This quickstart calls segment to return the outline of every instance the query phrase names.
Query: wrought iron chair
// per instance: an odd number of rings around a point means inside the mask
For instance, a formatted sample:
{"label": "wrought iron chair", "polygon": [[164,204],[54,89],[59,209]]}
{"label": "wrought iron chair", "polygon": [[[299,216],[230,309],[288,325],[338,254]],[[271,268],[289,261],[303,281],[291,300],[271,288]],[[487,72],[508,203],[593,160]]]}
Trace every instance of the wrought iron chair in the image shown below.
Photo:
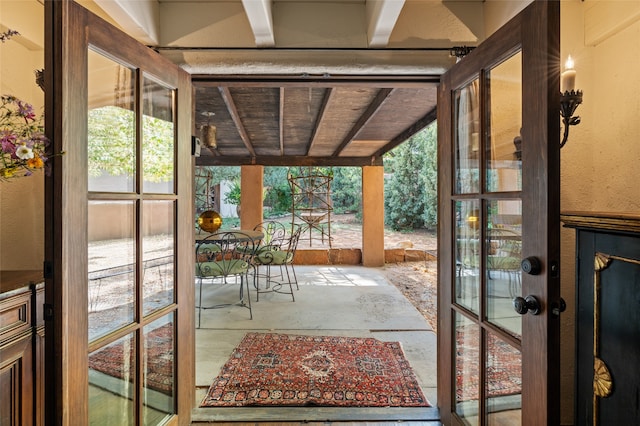
{"label": "wrought iron chair", "polygon": [[[200,326],[202,310],[220,308],[232,305],[237,305],[248,308],[252,319],[252,313],[249,286],[248,274],[256,247],[255,243],[250,236],[238,231],[224,232],[212,234],[201,240],[196,244],[196,279],[199,285],[198,296],[198,329]],[[210,306],[202,306],[202,285],[204,281],[222,284],[228,284],[232,278],[235,283],[240,282],[239,295],[239,301],[234,303],[223,303]]]}
{"label": "wrought iron chair", "polygon": [[509,292],[511,298],[521,295],[521,271],[522,249],[521,235],[514,231],[507,229],[499,228],[495,228],[487,231],[487,243],[489,254],[487,260],[488,279],[492,279],[491,272],[506,273],[508,278]]}
{"label": "wrought iron chair", "polygon": [[[254,286],[256,287],[257,296],[256,300],[259,301],[259,293],[272,292],[291,294],[293,302],[295,298],[293,291],[293,283],[299,289],[293,265],[293,261],[302,229],[299,225],[294,225],[292,233],[288,233],[285,225],[274,221],[260,223],[253,229],[262,231],[265,236],[252,259],[256,269],[255,274]],[[274,281],[271,269],[272,265],[280,267],[280,277],[282,281]],[[264,289],[260,289],[259,277],[264,277],[266,281]],[[263,276],[258,273],[260,267],[264,267],[267,271]],[[282,289],[286,284],[289,288],[289,291]],[[286,283],[284,276],[286,272]]]}

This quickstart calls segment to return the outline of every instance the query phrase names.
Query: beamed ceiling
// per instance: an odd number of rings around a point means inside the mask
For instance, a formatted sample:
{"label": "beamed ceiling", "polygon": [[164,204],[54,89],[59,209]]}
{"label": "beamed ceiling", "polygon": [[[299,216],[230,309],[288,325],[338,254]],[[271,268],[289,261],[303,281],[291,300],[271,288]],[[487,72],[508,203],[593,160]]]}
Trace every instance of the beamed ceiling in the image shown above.
{"label": "beamed ceiling", "polygon": [[[475,46],[485,38],[485,11],[495,8],[495,2],[444,0],[139,0],[133,1],[77,0],[190,73],[194,83],[194,135],[199,136],[199,128],[208,122],[217,127],[217,148],[203,148],[196,165],[227,165],[250,164],[277,165],[352,165],[381,164],[381,156],[435,120],[437,84],[440,76],[456,62],[450,50],[458,46]],[[514,14],[532,0],[513,0],[507,9]]]}
{"label": "beamed ceiling", "polygon": [[435,120],[437,82],[383,84],[372,82],[353,82],[304,84],[293,82],[273,82],[224,84],[195,81],[196,112],[196,130],[207,124],[216,126],[217,148],[202,147],[201,156],[195,160],[197,165],[228,165],[247,164],[280,165],[369,165],[381,164],[381,156]]}

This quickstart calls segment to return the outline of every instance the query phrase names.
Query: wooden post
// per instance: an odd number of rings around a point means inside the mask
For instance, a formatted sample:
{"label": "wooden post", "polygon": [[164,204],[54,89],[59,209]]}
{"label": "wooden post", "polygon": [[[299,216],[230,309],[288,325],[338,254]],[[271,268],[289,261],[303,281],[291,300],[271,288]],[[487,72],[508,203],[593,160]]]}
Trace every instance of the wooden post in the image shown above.
{"label": "wooden post", "polygon": [[364,166],[362,169],[362,188],[363,222],[362,229],[363,233],[362,252],[362,262],[363,266],[376,267],[384,265],[384,178],[383,174],[384,170],[383,166]]}
{"label": "wooden post", "polygon": [[240,225],[241,229],[253,229],[255,226],[263,221],[263,173],[264,167],[260,165],[251,165],[247,166],[241,166],[241,186],[240,209]]}

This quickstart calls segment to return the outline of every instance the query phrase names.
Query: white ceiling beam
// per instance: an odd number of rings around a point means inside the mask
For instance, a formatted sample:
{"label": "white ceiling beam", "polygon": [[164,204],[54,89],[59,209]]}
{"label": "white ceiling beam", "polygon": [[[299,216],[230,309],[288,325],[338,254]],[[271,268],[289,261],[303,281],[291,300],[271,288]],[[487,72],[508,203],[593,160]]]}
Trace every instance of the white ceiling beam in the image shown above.
{"label": "white ceiling beam", "polygon": [[389,41],[390,36],[394,28],[406,0],[367,0],[366,5],[367,26],[368,46],[371,48],[379,48],[386,47]]}
{"label": "white ceiling beam", "polygon": [[159,4],[157,0],[95,0],[95,3],[101,8],[131,36],[144,44],[153,45],[159,45]]}
{"label": "white ceiling beam", "polygon": [[272,0],[242,0],[243,5],[255,38],[256,47],[275,47],[275,40],[273,27],[272,6]]}

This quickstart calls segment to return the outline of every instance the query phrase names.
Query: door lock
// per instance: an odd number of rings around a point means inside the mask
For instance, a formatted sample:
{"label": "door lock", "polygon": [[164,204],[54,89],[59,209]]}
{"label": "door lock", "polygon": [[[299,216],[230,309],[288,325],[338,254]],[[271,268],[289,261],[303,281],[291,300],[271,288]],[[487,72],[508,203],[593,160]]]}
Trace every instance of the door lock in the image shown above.
{"label": "door lock", "polygon": [[514,309],[518,314],[523,315],[527,313],[531,313],[533,315],[538,315],[541,311],[541,306],[537,298],[532,295],[530,295],[525,298],[517,297],[513,299],[513,303]]}
{"label": "door lock", "polygon": [[531,256],[526,258],[521,261],[521,267],[522,271],[528,274],[533,275],[537,275],[541,272],[542,268],[540,260],[536,256]]}

